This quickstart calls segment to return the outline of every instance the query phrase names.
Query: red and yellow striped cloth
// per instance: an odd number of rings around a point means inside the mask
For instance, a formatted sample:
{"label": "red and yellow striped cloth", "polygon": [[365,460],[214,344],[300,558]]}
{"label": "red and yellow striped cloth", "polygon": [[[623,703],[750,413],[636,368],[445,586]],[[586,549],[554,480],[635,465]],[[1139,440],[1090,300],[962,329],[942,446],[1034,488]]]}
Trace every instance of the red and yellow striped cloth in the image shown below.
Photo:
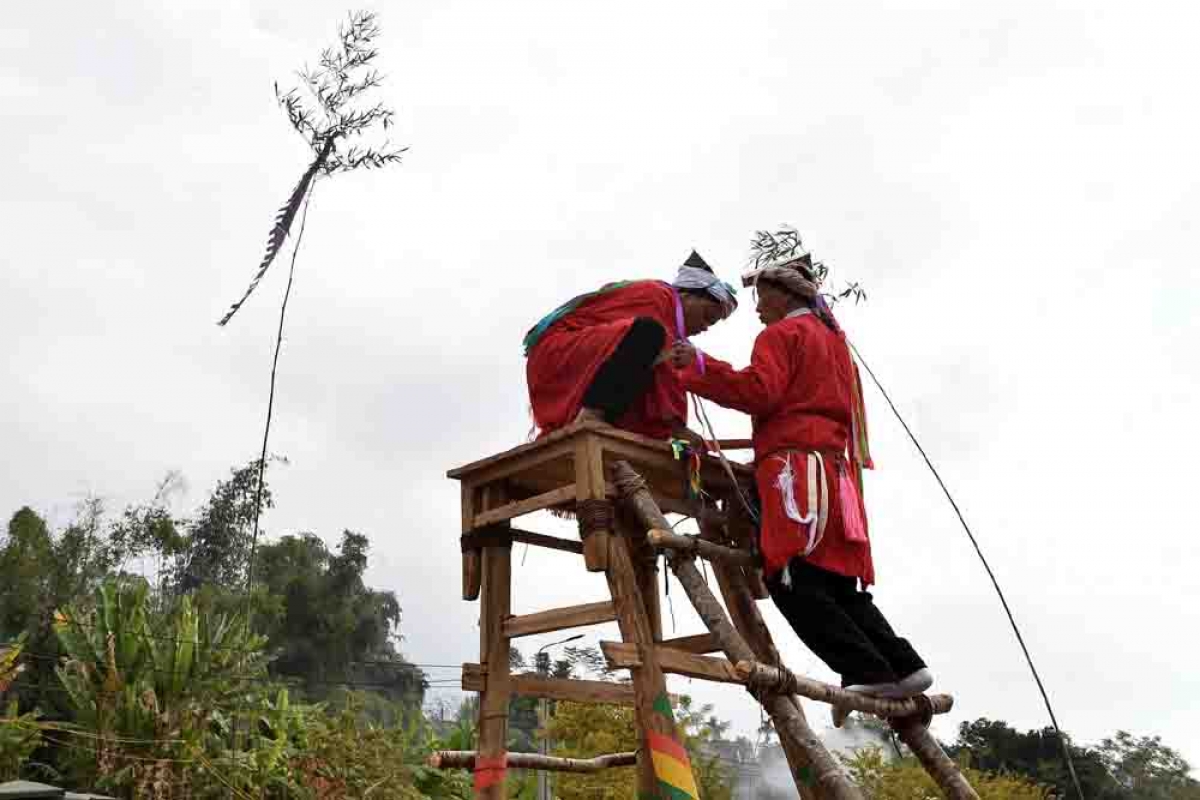
{"label": "red and yellow striped cloth", "polygon": [[652,731],[647,731],[646,741],[649,747],[655,774],[659,782],[664,800],[698,800],[698,792],[688,756],[684,747],[672,737]]}

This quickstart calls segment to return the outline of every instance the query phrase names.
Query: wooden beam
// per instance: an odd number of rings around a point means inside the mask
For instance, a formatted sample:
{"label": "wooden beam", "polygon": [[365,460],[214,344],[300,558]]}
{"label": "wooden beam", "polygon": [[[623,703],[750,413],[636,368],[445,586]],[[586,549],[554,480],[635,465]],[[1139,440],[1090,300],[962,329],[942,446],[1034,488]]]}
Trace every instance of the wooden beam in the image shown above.
{"label": "wooden beam", "polygon": [[630,684],[602,681],[554,678],[531,673],[523,673],[513,677],[513,689],[516,694],[529,697],[543,697],[555,700],[583,703],[598,703],[633,707],[635,703],[634,689]]}
{"label": "wooden beam", "polygon": [[[885,699],[847,691],[841,688],[793,673],[784,667],[771,666],[753,661],[739,661],[736,666],[737,675],[755,689],[782,694],[794,694],[841,707],[874,714],[886,719],[918,715],[922,713],[922,705],[916,700]],[[933,714],[947,714],[953,707],[953,697],[945,694],[928,695],[929,703]]]}
{"label": "wooden beam", "polygon": [[[532,753],[507,753],[506,766],[511,768],[576,773],[594,773],[608,768],[631,766],[636,764],[636,752],[626,752],[598,756],[590,759],[564,758]],[[473,769],[477,752],[473,751],[436,751],[427,758],[427,765],[436,769]]]}
{"label": "wooden beam", "polygon": [[583,552],[583,544],[576,540],[569,540],[514,528],[511,532],[513,541],[528,544],[534,546],[579,554]]}
{"label": "wooden beam", "polygon": [[[743,683],[744,681],[730,662],[725,659],[692,654],[659,646],[653,648],[653,655],[663,672],[723,683]],[[599,644],[611,668],[620,669],[631,669],[642,665],[642,659],[636,644],[619,642],[603,641]]]}
{"label": "wooden beam", "polygon": [[697,555],[710,560],[719,560],[745,567],[757,567],[758,559],[751,553],[717,544],[694,536],[675,534],[669,530],[653,529],[647,533],[647,539],[653,547],[670,549],[689,554]]}
{"label": "wooden beam", "polygon": [[[513,694],[528,697],[543,697],[556,700],[585,703],[599,703],[631,707],[635,705],[634,690],[630,684],[616,682],[554,678],[535,673],[513,674],[510,679],[510,688]],[[480,664],[464,663],[462,669],[462,690],[467,691],[481,692],[486,689],[487,681],[486,671]]]}
{"label": "wooden beam", "polygon": [[576,494],[575,484],[571,484],[535,496],[524,500],[506,504],[497,508],[476,515],[474,519],[474,527],[478,528],[499,522],[506,521],[525,514],[559,505],[566,502],[575,500]]}
{"label": "wooden beam", "polygon": [[696,635],[674,638],[663,641],[657,646],[700,655],[721,651],[720,645],[710,633]]}
{"label": "wooden beam", "polygon": [[510,617],[503,624],[504,634],[511,638],[515,638],[553,631],[614,621],[617,615],[612,600],[553,609],[526,615]]}

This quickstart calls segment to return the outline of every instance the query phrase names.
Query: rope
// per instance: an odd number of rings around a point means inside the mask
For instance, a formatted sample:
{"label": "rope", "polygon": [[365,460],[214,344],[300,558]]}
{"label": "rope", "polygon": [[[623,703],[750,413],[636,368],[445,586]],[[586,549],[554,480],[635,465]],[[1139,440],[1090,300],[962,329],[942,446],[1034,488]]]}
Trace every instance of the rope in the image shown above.
{"label": "rope", "polygon": [[706,414],[703,403],[697,395],[691,394],[692,402],[698,418],[714,448],[717,456],[735,491],[742,506],[757,527],[760,523],[759,516],[742,491],[740,483],[734,473],[730,464],[721,447],[713,427]]}
{"label": "rope", "polygon": [[900,413],[877,377],[855,346],[847,340],[850,347],[888,404],[892,412],[925,462],[957,516],[988,576],[1000,600],[1011,627],[1020,646],[1040,693],[1059,741],[1069,773],[1080,800],[1085,800],[1068,745],[1058,723],[1047,692],[998,581],[978,542],[959,507],[931,460]]}

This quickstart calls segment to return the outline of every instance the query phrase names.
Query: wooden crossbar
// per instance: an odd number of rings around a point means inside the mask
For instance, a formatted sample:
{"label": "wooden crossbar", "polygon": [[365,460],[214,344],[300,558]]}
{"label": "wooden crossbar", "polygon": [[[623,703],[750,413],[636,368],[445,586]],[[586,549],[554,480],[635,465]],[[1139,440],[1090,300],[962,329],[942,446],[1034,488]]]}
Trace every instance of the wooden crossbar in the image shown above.
{"label": "wooden crossbar", "polygon": [[652,546],[670,549],[685,553],[698,555],[707,559],[724,561],[738,566],[751,567],[760,566],[757,558],[751,553],[717,544],[694,536],[676,534],[668,530],[652,529],[647,534],[647,539]]}
{"label": "wooden crossbar", "polygon": [[612,600],[559,608],[531,614],[511,617],[503,623],[503,630],[506,636],[514,638],[565,629],[609,622],[616,620],[616,612]]}
{"label": "wooden crossbar", "polygon": [[[588,759],[566,758],[530,753],[520,753],[510,752],[505,755],[505,766],[509,768],[576,773],[594,773],[608,768],[632,766],[637,763],[636,752],[628,752],[603,755]],[[436,769],[474,769],[477,751],[436,751],[427,758],[427,765]]]}
{"label": "wooden crossbar", "polygon": [[474,527],[478,528],[505,521],[536,511],[554,507],[566,502],[575,500],[576,494],[576,487],[574,483],[523,500],[506,504],[492,510],[486,511],[476,515],[473,522]]}
{"label": "wooden crossbar", "polygon": [[[817,701],[831,704],[848,709],[871,713],[886,719],[891,718],[919,715],[926,709],[921,701],[910,699],[903,700],[879,698],[847,691],[838,687],[796,674],[781,666],[775,667],[751,661],[739,661],[735,666],[735,671],[741,680],[756,689],[784,694],[796,694]],[[928,710],[933,714],[946,714],[953,708],[953,698],[945,693],[927,696],[929,705]]]}
{"label": "wooden crossbar", "polygon": [[[629,684],[603,681],[556,678],[532,673],[519,673],[509,676],[509,689],[514,695],[583,703],[595,703],[626,706],[634,706],[634,690]],[[463,663],[461,686],[464,691],[485,692],[487,688],[487,675],[481,664]]]}
{"label": "wooden crossbar", "polygon": [[694,654],[701,655],[720,651],[720,645],[711,634],[707,633],[668,639],[661,642],[659,646]]}
{"label": "wooden crossbar", "polygon": [[[744,683],[744,679],[738,674],[734,666],[726,659],[693,654],[665,647],[659,646],[653,648],[653,655],[662,671],[699,679],[725,683]],[[602,641],[600,647],[610,667],[614,669],[631,669],[642,665],[643,661],[637,645],[633,643]]]}

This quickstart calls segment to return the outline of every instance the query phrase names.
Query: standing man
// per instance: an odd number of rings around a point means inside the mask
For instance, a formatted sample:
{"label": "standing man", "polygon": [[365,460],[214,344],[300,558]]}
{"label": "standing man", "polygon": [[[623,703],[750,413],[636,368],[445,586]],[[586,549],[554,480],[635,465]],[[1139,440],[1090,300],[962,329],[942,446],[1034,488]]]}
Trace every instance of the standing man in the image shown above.
{"label": "standing man", "polygon": [[[752,416],[757,485],[762,506],[761,545],[767,582],[773,600],[802,641],[836,673],[848,690],[897,699],[920,694],[932,685],[932,674],[908,641],[896,635],[866,589],[876,581],[861,491],[861,469],[872,466],[867,448],[864,410],[859,377],[844,335],[819,292],[810,254],[752,272],[745,280],[758,291],[757,312],[765,327],[756,339],[748,368],[740,370],[709,356],[705,370],[689,369],[683,373],[687,390]],[[690,345],[678,344],[672,354],[680,363],[691,363],[695,352]],[[840,726],[846,712],[834,708],[834,723]]]}

